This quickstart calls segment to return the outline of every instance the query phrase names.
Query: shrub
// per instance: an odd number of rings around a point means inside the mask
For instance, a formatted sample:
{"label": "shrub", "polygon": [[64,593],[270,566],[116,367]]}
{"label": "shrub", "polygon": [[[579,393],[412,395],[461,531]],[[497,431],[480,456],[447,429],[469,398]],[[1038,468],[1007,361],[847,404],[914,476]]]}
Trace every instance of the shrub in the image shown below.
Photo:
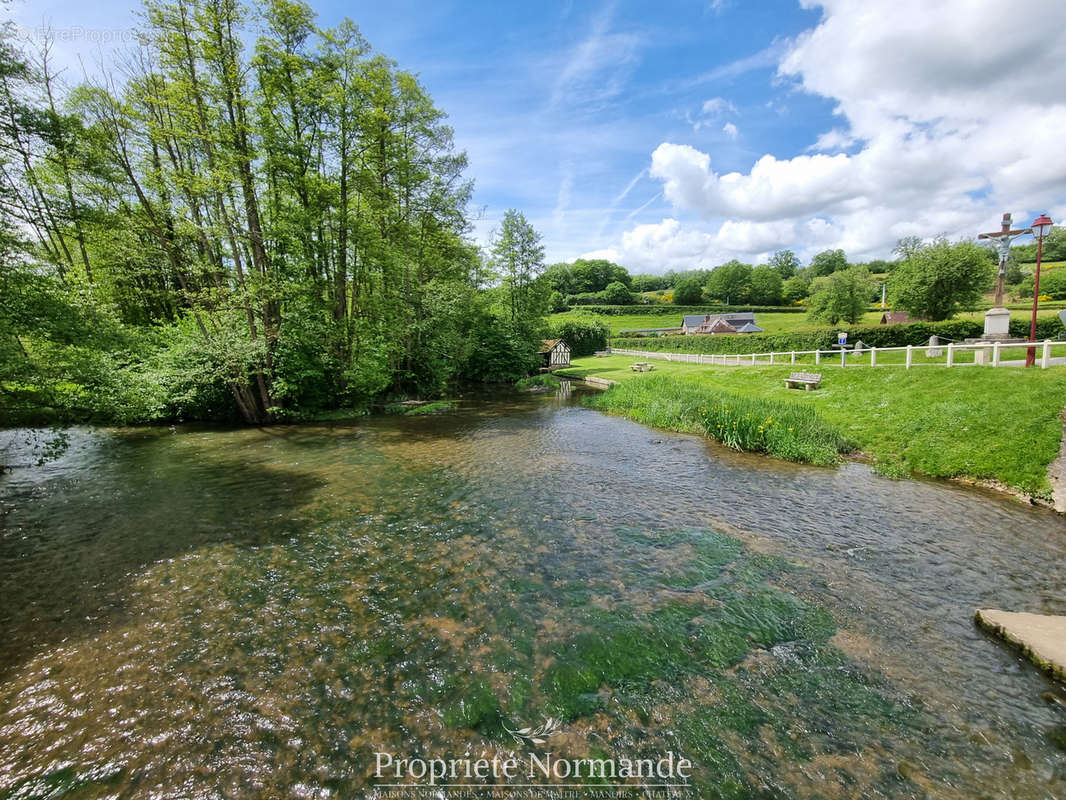
{"label": "shrub", "polygon": [[541,387],[556,389],[561,386],[561,381],[553,375],[546,373],[523,378],[516,382],[516,388],[526,390]]}
{"label": "shrub", "polygon": [[[775,334],[693,336],[673,335],[654,338],[614,338],[611,347],[661,352],[724,354],[762,352],[783,352],[821,349],[832,350],[837,340],[836,328],[825,328],[820,330]],[[861,341],[870,347],[887,347],[918,346],[926,344],[932,335],[955,341],[980,337],[983,332],[983,323],[975,320],[952,320],[943,322],[919,322],[908,324],[850,327],[849,342]],[[1066,331],[1057,316],[1039,316],[1037,322],[1037,340],[1054,339]],[[1010,335],[1014,337],[1028,337],[1030,322],[1023,319],[1011,319]]]}
{"label": "shrub", "polygon": [[550,328],[550,337],[564,340],[570,348],[572,356],[586,356],[606,348],[610,331],[608,326],[600,320],[591,317],[587,319],[571,318],[555,322]]}
{"label": "shrub", "polygon": [[688,278],[680,282],[674,287],[673,294],[674,302],[680,305],[685,305],[697,303],[702,299],[703,290],[699,282],[694,278]]}
{"label": "shrub", "polygon": [[633,298],[629,289],[623,283],[616,281],[607,285],[601,293],[605,302],[612,305],[621,304],[632,304]]}
{"label": "shrub", "polygon": [[[783,306],[734,305],[715,304],[681,305],[654,304],[640,309],[639,314],[652,314],[679,317],[688,314],[713,314],[740,311],[751,311],[757,313],[803,313],[806,309]],[[606,304],[583,305],[581,311],[603,316],[626,315],[634,314],[634,310],[631,306],[621,305],[607,305]]]}

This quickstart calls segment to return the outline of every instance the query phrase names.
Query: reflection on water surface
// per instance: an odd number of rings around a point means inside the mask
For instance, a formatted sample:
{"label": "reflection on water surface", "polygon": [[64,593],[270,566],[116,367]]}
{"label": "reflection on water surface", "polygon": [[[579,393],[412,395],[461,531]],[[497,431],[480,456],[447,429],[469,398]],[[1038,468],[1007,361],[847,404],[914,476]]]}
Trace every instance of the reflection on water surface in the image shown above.
{"label": "reflection on water surface", "polygon": [[817,470],[727,451],[693,437],[670,435],[582,408],[562,393],[469,402],[455,413],[423,418],[383,417],[342,424],[231,430],[195,428],[79,431],[61,460],[0,477],[0,681],[0,797],[316,797],[373,794],[373,751],[450,758],[517,749],[506,731],[560,717],[566,725],[543,746],[561,757],[648,757],[672,750],[693,759],[693,797],[1066,797],[1066,755],[1053,741],[1066,715],[1039,697],[1053,686],[1013,654],[976,631],[969,618],[977,606],[1066,614],[1066,526],[1052,514],[942,484],[887,481],[859,465]]}

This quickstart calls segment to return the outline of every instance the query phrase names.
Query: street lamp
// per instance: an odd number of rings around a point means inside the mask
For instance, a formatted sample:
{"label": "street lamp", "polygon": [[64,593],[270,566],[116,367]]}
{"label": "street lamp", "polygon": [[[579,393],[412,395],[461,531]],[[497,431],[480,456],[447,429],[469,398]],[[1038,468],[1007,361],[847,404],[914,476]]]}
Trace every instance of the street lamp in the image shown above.
{"label": "street lamp", "polygon": [[[1033,222],[1031,229],[1032,235],[1037,239],[1038,247],[1033,294],[1034,294],[1029,341],[1035,343],[1040,273],[1042,254],[1042,244],[1044,239],[1049,233],[1053,225],[1052,221],[1045,212]],[[1026,367],[1032,367],[1035,363],[1035,346],[1027,348]]]}

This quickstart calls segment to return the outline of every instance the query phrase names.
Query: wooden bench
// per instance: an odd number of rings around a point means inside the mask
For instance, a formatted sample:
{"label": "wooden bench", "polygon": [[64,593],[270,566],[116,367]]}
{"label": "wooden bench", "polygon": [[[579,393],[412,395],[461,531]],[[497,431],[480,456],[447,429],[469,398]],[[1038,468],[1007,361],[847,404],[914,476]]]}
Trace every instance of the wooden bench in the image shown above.
{"label": "wooden bench", "polygon": [[822,375],[818,374],[801,372],[793,372],[785,381],[786,388],[803,388],[808,391],[819,388]]}
{"label": "wooden bench", "polygon": [[650,371],[654,370],[654,365],[648,362],[638,362],[631,365],[631,370],[639,372],[643,372]]}

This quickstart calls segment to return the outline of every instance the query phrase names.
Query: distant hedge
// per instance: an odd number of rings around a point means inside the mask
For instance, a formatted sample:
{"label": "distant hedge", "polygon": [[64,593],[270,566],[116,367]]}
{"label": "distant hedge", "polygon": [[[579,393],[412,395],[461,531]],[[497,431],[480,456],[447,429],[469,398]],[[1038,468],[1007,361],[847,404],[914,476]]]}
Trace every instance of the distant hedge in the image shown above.
{"label": "distant hedge", "polygon": [[685,315],[745,312],[768,313],[805,313],[807,309],[794,306],[678,306],[667,304],[641,305],[584,305],[574,309],[607,316],[640,314],[641,315],[671,315],[679,317]]}
{"label": "distant hedge", "polygon": [[[824,328],[818,330],[778,334],[665,336],[661,337],[616,338],[611,341],[612,347],[660,352],[678,352],[712,354],[723,354],[765,352],[783,352],[834,348],[837,338],[837,328]],[[848,329],[850,344],[860,339],[866,346],[879,347],[924,346],[932,335],[955,341],[979,337],[983,331],[983,322],[968,320],[951,320],[943,322],[920,322],[904,324],[853,327]],[[1038,317],[1037,340],[1054,339],[1066,331],[1058,317]],[[1029,321],[1011,320],[1010,332],[1012,336],[1024,338],[1029,334]]]}

